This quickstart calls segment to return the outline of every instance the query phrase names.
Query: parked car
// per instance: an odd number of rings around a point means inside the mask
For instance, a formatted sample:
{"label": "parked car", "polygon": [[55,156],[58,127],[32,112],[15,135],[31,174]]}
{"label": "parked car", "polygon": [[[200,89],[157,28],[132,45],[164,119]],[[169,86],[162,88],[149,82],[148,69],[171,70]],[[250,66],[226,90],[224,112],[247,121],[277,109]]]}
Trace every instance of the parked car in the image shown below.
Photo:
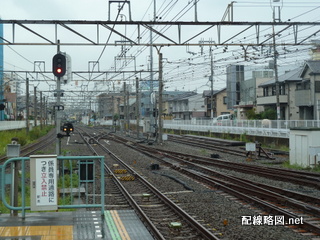
{"label": "parked car", "polygon": [[222,125],[222,122],[225,122],[230,121],[234,119],[234,115],[232,114],[222,114],[224,115],[219,115],[217,118],[213,119],[213,124],[216,125]]}

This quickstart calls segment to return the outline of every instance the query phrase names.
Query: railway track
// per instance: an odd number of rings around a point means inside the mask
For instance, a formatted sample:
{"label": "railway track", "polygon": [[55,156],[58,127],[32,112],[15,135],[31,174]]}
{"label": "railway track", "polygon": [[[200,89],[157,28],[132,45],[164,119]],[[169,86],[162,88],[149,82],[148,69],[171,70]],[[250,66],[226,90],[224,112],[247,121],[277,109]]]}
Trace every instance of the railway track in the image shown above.
{"label": "railway track", "polygon": [[[278,215],[283,216],[283,226],[287,225],[293,221],[301,221],[293,227],[297,227],[299,232],[308,231],[320,236],[320,216],[319,199],[291,191],[288,191],[262,184],[256,184],[245,179],[237,178],[220,173],[208,167],[210,162],[205,162],[200,158],[202,162],[197,161],[197,156],[193,156],[177,153],[151,148],[140,144],[127,144],[128,140],[114,136],[113,137],[116,141],[121,142],[127,146],[158,160],[176,170],[214,189],[220,189],[227,193],[240,199],[248,204],[257,206],[271,216]],[[319,185],[319,174],[309,173],[304,174],[293,171],[280,170],[274,175],[284,175],[285,173],[289,175],[286,179],[292,178],[302,178],[299,184],[311,183],[309,184],[317,189]],[[253,172],[249,168],[241,170],[251,173],[262,171],[256,168]],[[271,172],[278,169],[269,169],[266,176]],[[239,169],[239,165],[234,168]]]}
{"label": "railway track", "polygon": [[[143,221],[149,228],[156,239],[219,239],[215,234],[211,232],[203,226],[185,211],[167,197],[151,184],[142,176],[104,146],[98,142],[104,134],[100,134],[96,136],[90,135],[87,133],[83,135],[83,139],[89,139],[91,140],[86,142],[94,154],[102,154],[106,155],[105,169],[110,177],[108,187],[106,190],[109,196],[114,195],[114,205],[108,204],[111,207],[119,207],[119,202],[124,207],[130,206],[133,207]],[[112,181],[113,187],[109,188]]]}
{"label": "railway track", "polygon": [[[227,236],[237,235],[237,229],[233,235],[226,230],[229,226],[219,226],[217,230],[212,230],[221,216],[217,216],[212,224],[208,225],[209,220],[198,210],[190,209],[190,206],[195,206],[184,200],[184,196],[189,197],[195,194],[178,192],[162,191],[162,195],[177,205],[198,223],[215,238],[202,236],[201,231],[188,231],[193,228],[192,222],[187,221],[184,217],[172,212],[171,207],[166,208],[163,200],[157,197],[153,190],[146,188],[145,184],[136,184],[140,179],[145,180],[147,175],[150,181],[159,184],[161,174],[154,174],[141,175],[142,171],[135,167],[135,160],[121,159],[132,167],[132,171],[113,157],[111,153],[107,152],[99,146],[101,142],[105,146],[110,145],[124,153],[129,146],[131,155],[133,151],[141,153],[147,157],[143,157],[144,161],[148,158],[155,162],[161,164],[162,169],[169,169],[178,173],[173,175],[179,179],[183,175],[193,180],[195,185],[199,185],[219,194],[233,202],[232,207],[241,204],[247,209],[257,212],[257,217],[268,217],[283,216],[283,225],[304,233],[319,236],[319,200],[311,196],[282,189],[259,183],[249,181],[245,179],[222,173],[217,170],[217,166],[211,166],[210,162],[217,161],[211,158],[203,159],[197,159],[198,156],[190,155],[185,155],[171,151],[157,149],[153,146],[138,144],[131,140],[119,138],[104,131],[89,128],[90,133],[83,134],[86,140],[78,140],[72,147],[77,150],[73,155],[85,155],[85,149],[81,143],[86,141],[89,147],[95,150],[94,155],[105,155],[106,164],[109,169],[106,181],[106,209],[132,209],[132,201],[136,202],[143,212],[141,216],[145,215],[150,220],[146,220],[157,227],[152,235],[156,236],[158,230],[159,236],[155,239],[170,239],[182,237],[182,239],[217,239],[217,236],[224,238],[220,233]],[[98,199],[99,189],[96,189],[86,196],[96,202],[94,198]],[[304,179],[316,183],[318,176],[311,174]],[[125,186],[125,190],[120,191],[115,181]],[[80,134],[72,135],[69,143],[75,141]],[[298,224],[285,224],[298,219],[302,221]],[[232,225],[239,230],[244,238],[243,229]],[[174,226],[169,223],[178,223],[183,225]],[[291,178],[299,178],[298,175],[292,175]],[[150,230],[152,225],[147,224]],[[242,214],[237,213],[237,218]],[[284,175],[282,172],[276,175]],[[156,176],[156,180],[150,178]],[[68,146],[64,146],[67,151]],[[241,168],[236,165],[236,169]],[[126,190],[128,196],[124,194]],[[179,201],[175,200],[179,196]],[[122,172],[125,168],[126,173]]]}
{"label": "railway track", "polygon": [[256,165],[252,165],[244,163],[240,163],[227,161],[215,158],[215,159],[187,154],[177,152],[162,150],[156,150],[166,155],[166,154],[179,157],[183,159],[205,165],[227,169],[262,176],[267,178],[299,184],[316,188],[316,189],[320,189],[320,174],[311,172],[304,172],[286,169],[282,169],[271,167],[265,167]]}
{"label": "railway track", "polygon": [[[217,139],[198,137],[186,135],[181,136],[169,134],[169,140],[177,143],[184,144],[205,149],[217,151],[224,153],[231,154],[237,156],[243,156],[241,157],[247,156],[247,152],[245,150],[241,149],[235,149],[234,146],[244,146],[246,142],[233,141],[229,141],[221,139]],[[269,159],[274,159],[273,154],[274,153],[268,152],[267,152],[263,149],[257,147],[257,152],[259,153],[259,157],[263,157]]]}

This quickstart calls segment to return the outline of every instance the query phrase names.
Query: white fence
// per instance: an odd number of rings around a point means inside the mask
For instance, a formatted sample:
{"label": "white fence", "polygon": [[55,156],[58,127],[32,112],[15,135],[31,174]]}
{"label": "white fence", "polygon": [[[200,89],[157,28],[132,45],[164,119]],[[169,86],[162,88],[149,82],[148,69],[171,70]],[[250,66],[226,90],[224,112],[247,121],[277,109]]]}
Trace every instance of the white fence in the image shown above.
{"label": "white fence", "polygon": [[[290,128],[320,128],[320,120],[252,120],[232,120],[217,122],[213,120],[191,119],[193,120],[165,120],[163,125],[165,129],[174,130],[183,130],[201,132],[211,132],[222,133],[239,134],[243,134],[255,136],[262,136],[284,138],[289,138],[290,132]],[[112,125],[112,121],[110,120],[107,121],[101,120],[96,122],[97,123],[103,125]],[[140,126],[146,126],[151,121],[147,120],[140,120]],[[130,120],[130,124],[136,124],[136,120]]]}
{"label": "white fence", "polygon": [[[21,129],[26,128],[26,121],[24,120],[20,121],[0,121],[0,131],[11,130],[17,129]],[[33,120],[29,120],[29,130],[31,130],[35,125],[34,121]],[[48,119],[47,124],[52,124],[52,121]],[[38,120],[37,124],[40,125],[40,121]]]}
{"label": "white fence", "polygon": [[0,131],[8,130],[19,129],[26,128],[26,121],[0,121]]}
{"label": "white fence", "polygon": [[164,128],[168,129],[177,130],[184,130],[206,132],[228,133],[233,134],[243,134],[257,136],[263,136],[285,138],[289,138],[290,128],[320,128],[320,121],[312,120],[271,120],[234,120],[218,122],[215,122],[211,120],[199,120],[194,119],[190,120],[164,120]]}

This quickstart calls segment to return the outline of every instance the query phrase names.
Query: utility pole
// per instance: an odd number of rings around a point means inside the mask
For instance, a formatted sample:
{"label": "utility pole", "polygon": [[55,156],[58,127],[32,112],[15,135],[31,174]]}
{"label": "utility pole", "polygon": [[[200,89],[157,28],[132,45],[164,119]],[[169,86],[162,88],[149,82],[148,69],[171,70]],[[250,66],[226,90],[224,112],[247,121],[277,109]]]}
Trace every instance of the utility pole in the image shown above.
{"label": "utility pole", "polygon": [[48,119],[47,108],[47,101],[44,95],[43,99],[44,97],[43,103],[44,101],[44,125],[47,126],[47,119],[48,121],[47,117]]}
{"label": "utility pole", "polygon": [[214,75],[213,68],[213,59],[212,48],[211,45],[209,49],[210,53],[210,65],[211,73],[210,77],[211,85],[211,101],[210,106],[211,104],[211,119],[213,119],[213,73]]}
{"label": "utility pole", "polygon": [[130,116],[129,112],[130,108],[129,97],[129,91],[128,87],[127,87],[125,95],[126,97],[126,101],[127,105],[126,109],[126,113],[127,119],[126,117],[127,123],[127,129],[129,133],[130,127]]}
{"label": "utility pole", "polygon": [[126,83],[125,81],[123,86],[124,90],[123,88],[124,94],[124,110],[123,108],[124,112],[124,119],[125,127],[124,129],[126,132],[127,128],[126,124],[127,116],[127,103],[126,99],[127,101],[126,95],[126,91],[127,93],[126,88]]}
{"label": "utility pole", "polygon": [[[276,104],[277,116],[277,120],[279,120],[281,119],[280,114],[281,113],[280,108],[280,89],[279,84],[278,71],[277,60],[278,54],[276,48],[275,28],[274,24],[273,23],[272,29],[273,31],[273,42],[274,60],[274,71],[275,75],[276,93]],[[280,9],[281,11],[281,6],[279,5],[274,5],[270,4],[272,5],[273,15],[273,22],[275,23],[277,19],[280,23],[281,19],[279,18],[281,18],[280,13],[281,15]],[[274,3],[278,3],[279,4],[281,0],[273,0]],[[276,9],[278,9],[278,17],[276,17]]]}
{"label": "utility pole", "polygon": [[195,14],[195,22],[199,21],[198,20],[197,15],[197,2],[200,0],[194,0],[194,4]]}
{"label": "utility pole", "polygon": [[[210,54],[210,74],[209,81],[211,82],[210,98],[210,107],[211,105],[210,118],[212,119],[214,118],[213,109],[213,77],[214,73],[213,68],[213,59],[212,48],[211,44],[209,48]],[[206,43],[212,44],[215,43],[215,42],[211,40],[207,41],[202,40],[198,42],[200,45]],[[201,46],[201,55],[203,52],[203,46]]]}
{"label": "utility pole", "polygon": [[36,92],[37,94],[36,89],[38,87],[34,86],[34,125],[36,128],[37,124],[37,105]]}
{"label": "utility pole", "polygon": [[43,127],[43,104],[42,91],[40,91],[40,128],[42,131]]}
{"label": "utility pole", "polygon": [[[150,107],[149,115],[150,123],[150,132],[153,132],[154,134],[155,124],[156,126],[156,121],[153,115],[153,109],[156,108],[156,104],[154,103],[153,96],[154,87],[153,80],[154,82],[153,73],[153,45],[152,47],[153,39],[153,34],[151,30],[150,31],[150,103],[149,101]],[[157,17],[156,14],[156,0],[154,0],[154,12],[153,21],[155,22]]]}
{"label": "utility pole", "polygon": [[136,119],[137,123],[136,121],[137,129],[137,137],[139,140],[140,134],[140,102],[139,85],[139,79],[140,78],[136,77]]}
{"label": "utility pole", "polygon": [[162,99],[163,91],[163,75],[162,58],[162,54],[159,48],[158,54],[159,52],[159,107],[158,116],[159,118],[158,123],[159,121],[158,128],[158,143],[162,144],[163,127],[162,129],[163,125],[162,115],[163,113]]}
{"label": "utility pole", "polygon": [[120,120],[120,99],[118,96],[117,100],[117,104],[118,118],[118,124],[120,128],[121,131]]}
{"label": "utility pole", "polygon": [[116,130],[115,127],[114,114],[115,116],[114,105],[114,97],[113,94],[111,98],[112,102],[112,128],[114,132]]}
{"label": "utility pole", "polygon": [[15,118],[14,116],[15,121],[17,121],[18,115],[18,101],[19,89],[18,91],[19,88],[18,81],[16,81],[16,98],[15,103],[16,105],[15,110],[15,114],[14,112]]}
{"label": "utility pole", "polygon": [[29,131],[29,80],[30,79],[26,78],[26,132],[28,135]]}

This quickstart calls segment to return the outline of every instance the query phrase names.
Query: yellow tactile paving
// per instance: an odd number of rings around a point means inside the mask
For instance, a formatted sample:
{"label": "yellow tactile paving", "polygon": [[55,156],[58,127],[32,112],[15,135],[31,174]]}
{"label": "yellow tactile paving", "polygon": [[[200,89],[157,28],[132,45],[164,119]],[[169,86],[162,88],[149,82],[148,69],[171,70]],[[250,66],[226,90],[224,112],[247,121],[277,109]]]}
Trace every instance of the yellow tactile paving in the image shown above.
{"label": "yellow tactile paving", "polygon": [[0,237],[9,237],[30,236],[42,236],[40,240],[73,240],[73,226],[19,226],[17,227],[0,227]]}
{"label": "yellow tactile paving", "polygon": [[48,235],[50,230],[50,226],[30,226],[27,236],[33,235],[36,236],[43,236]]}
{"label": "yellow tactile paving", "polygon": [[25,226],[21,226],[19,227],[5,227],[5,228],[1,234],[1,236],[7,237],[18,236],[26,236],[28,229],[29,228]]}
{"label": "yellow tactile paving", "polygon": [[123,223],[120,218],[120,217],[117,212],[118,211],[112,210],[110,212],[117,227],[119,233],[121,237],[121,239],[125,240],[129,240],[132,238],[130,238],[128,233],[127,233],[126,229],[123,224]]}

